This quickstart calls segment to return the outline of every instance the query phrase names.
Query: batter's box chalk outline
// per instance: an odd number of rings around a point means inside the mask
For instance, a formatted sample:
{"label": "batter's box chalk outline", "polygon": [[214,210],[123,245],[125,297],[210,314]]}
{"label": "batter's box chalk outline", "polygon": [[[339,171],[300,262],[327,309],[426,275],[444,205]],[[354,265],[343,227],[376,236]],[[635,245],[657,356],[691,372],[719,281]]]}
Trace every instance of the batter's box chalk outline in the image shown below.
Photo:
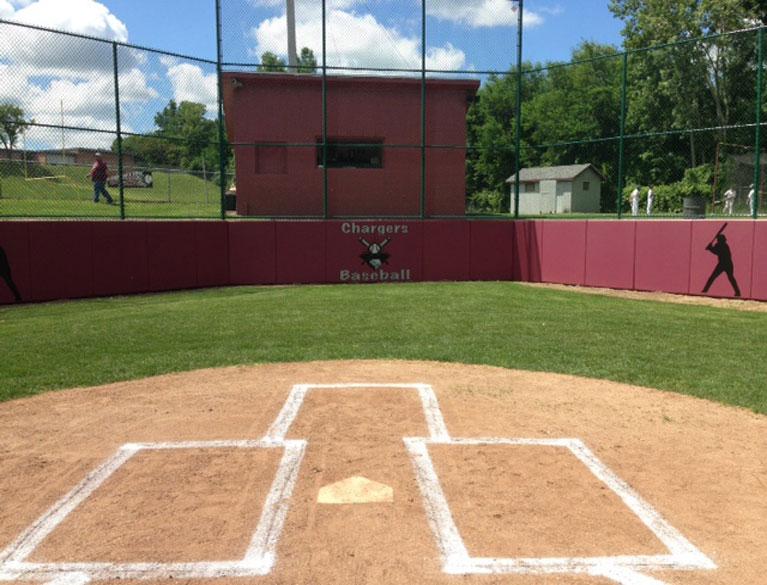
{"label": "batter's box chalk outline", "polygon": [[[431,386],[424,383],[342,383],[338,384],[295,384],[275,420],[261,440],[127,443],[46,512],[0,554],[0,581],[22,580],[45,581],[50,585],[85,585],[93,580],[204,579],[266,576],[276,564],[276,551],[307,444],[305,439],[285,439],[309,392],[313,390],[363,390],[367,389],[414,390],[419,394],[429,438],[403,438],[413,464],[429,522],[442,558],[443,572],[450,574],[583,574],[610,579],[621,585],[664,585],[661,581],[643,574],[647,571],[715,569],[716,565],[667,522],[631,488],[613,473],[578,439],[455,439],[450,437],[436,396]],[[283,448],[284,452],[245,557],[234,561],[175,563],[31,562],[27,560],[41,543],[63,522],[66,517],[91,495],[120,467],[141,450],[190,449]],[[510,445],[553,446],[569,449],[595,476],[612,489],[669,550],[669,555],[555,558],[487,558],[470,556],[454,521],[429,454],[427,445]]]}
{"label": "batter's box chalk outline", "polygon": [[[21,580],[48,581],[50,585],[84,585],[92,580],[201,579],[232,577],[253,577],[269,575],[276,561],[276,547],[283,528],[291,497],[306,448],[306,441],[300,440],[266,441],[243,440],[239,441],[198,441],[125,444],[110,458],[55,504],[0,553],[0,581]],[[284,449],[276,474],[265,500],[260,518],[243,559],[230,561],[174,563],[42,562],[26,561],[41,543],[82,503],[98,489],[111,475],[140,451],[183,449],[276,449]]]}
{"label": "batter's box chalk outline", "polygon": [[[546,439],[506,438],[462,438],[442,439],[404,438],[404,442],[412,460],[428,519],[441,555],[443,572],[456,575],[479,574],[519,574],[523,575],[576,574],[607,578],[622,585],[663,585],[663,582],[642,573],[663,570],[712,570],[717,568],[716,564],[692,544],[635,491],[615,474],[579,439],[568,438]],[[536,446],[557,447],[567,449],[588,468],[592,474],[615,493],[621,500],[664,545],[670,554],[625,556],[578,557],[532,557],[528,558],[476,557],[470,555],[454,520],[428,450],[428,445],[499,446]]]}

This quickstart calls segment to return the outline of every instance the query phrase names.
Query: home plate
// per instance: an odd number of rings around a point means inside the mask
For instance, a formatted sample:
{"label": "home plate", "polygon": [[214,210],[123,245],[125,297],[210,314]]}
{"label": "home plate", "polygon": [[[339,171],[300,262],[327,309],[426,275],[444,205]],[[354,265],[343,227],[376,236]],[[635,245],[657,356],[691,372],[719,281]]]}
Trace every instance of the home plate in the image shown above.
{"label": "home plate", "polygon": [[377,503],[393,503],[393,490],[390,486],[370,480],[361,476],[354,476],[323,487],[319,490],[317,502],[321,504],[354,504]]}

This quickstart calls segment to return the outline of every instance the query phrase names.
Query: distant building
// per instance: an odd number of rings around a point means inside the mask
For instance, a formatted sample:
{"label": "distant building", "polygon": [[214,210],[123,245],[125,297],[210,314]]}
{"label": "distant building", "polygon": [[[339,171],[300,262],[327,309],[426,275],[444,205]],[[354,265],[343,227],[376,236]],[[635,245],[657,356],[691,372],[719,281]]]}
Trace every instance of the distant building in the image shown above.
{"label": "distant building", "polygon": [[[605,179],[592,164],[578,164],[574,165],[526,168],[520,171],[520,183],[519,214],[526,215],[558,214],[565,213],[591,213],[600,211],[601,186]],[[506,182],[510,184],[511,206],[513,210],[516,175],[512,175]]]}
{"label": "distant building", "polygon": [[[323,154],[323,81],[321,75],[257,74],[227,72],[224,76],[224,108],[229,140],[233,145],[236,160],[237,212],[241,215],[295,216],[322,216],[324,183]],[[328,211],[331,216],[415,216],[419,214],[421,189],[421,79],[414,78],[334,76],[327,78],[327,123]],[[426,212],[430,215],[464,215],[466,183],[465,171],[466,112],[479,87],[479,81],[430,79],[426,83],[426,143],[440,148],[428,148],[426,154]]]}
{"label": "distant building", "polygon": [[[117,154],[109,150],[105,150],[86,148],[71,148],[67,149],[60,149],[40,150],[33,153],[30,162],[36,162],[43,165],[66,165],[89,166],[93,164],[95,152],[100,152],[105,163],[112,168],[117,169],[118,160]],[[123,164],[126,168],[135,166],[135,161],[132,154],[124,153],[123,158]]]}

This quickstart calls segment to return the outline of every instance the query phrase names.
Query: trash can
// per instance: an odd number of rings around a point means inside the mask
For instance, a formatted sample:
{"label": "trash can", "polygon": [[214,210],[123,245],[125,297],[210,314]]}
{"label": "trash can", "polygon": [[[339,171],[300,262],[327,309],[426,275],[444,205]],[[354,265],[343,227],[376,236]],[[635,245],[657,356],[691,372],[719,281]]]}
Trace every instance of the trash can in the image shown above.
{"label": "trash can", "polygon": [[683,217],[692,219],[701,218],[705,218],[706,210],[706,198],[699,196],[687,197],[683,199]]}
{"label": "trash can", "polygon": [[225,193],[225,211],[236,211],[236,193]]}

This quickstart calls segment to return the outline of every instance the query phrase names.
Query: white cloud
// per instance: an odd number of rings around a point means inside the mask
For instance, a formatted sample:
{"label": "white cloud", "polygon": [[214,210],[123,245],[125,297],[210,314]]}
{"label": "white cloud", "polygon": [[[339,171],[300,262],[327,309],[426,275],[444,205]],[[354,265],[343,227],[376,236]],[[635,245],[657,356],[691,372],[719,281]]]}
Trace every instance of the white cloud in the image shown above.
{"label": "white cloud", "polygon": [[179,62],[172,58],[161,58],[161,63],[167,68],[167,76],[171,83],[174,94],[174,98],[176,102],[188,101],[205,104],[206,108],[206,115],[214,118],[217,114],[217,100],[218,92],[217,77],[215,73],[206,74],[201,67],[188,63]]}
{"label": "white cloud", "polygon": [[13,6],[6,0],[0,0],[0,19],[9,19],[13,14],[15,10]]}
{"label": "white cloud", "polygon": [[[518,17],[517,11],[512,10],[512,3],[508,0],[440,0],[427,3],[427,14],[436,18],[476,28],[507,26],[516,26]],[[537,13],[530,10],[524,10],[524,27],[531,27],[540,26],[543,22],[543,18]]]}
{"label": "white cloud", "polygon": [[[327,13],[327,49],[329,66],[347,67],[394,68],[420,68],[420,40],[418,36],[409,37],[380,23],[372,14],[359,15],[353,12],[336,9]],[[284,14],[263,21],[250,32],[256,44],[252,52],[257,58],[266,51],[285,54],[286,38],[286,17]],[[322,26],[315,9],[297,12],[296,34],[298,47],[308,46],[313,49],[319,62],[321,58]],[[427,48],[428,66],[433,68],[458,69],[466,67],[466,57],[463,51],[448,43],[441,47],[431,47]]]}
{"label": "white cloud", "polygon": [[[63,104],[64,125],[85,128],[115,130],[115,106],[112,52],[110,44],[7,25],[2,27],[0,37],[0,101],[16,103],[23,108],[27,116],[40,124],[61,125]],[[122,42],[128,41],[128,28],[103,4],[94,0],[9,0],[13,11],[10,20]],[[127,106],[147,103],[159,95],[148,83],[147,75],[138,67],[147,61],[140,52],[121,48],[119,53],[121,102]],[[109,146],[114,135],[71,131],[70,146]],[[42,141],[37,147],[60,143],[54,129],[38,128],[29,130],[29,136]],[[0,10],[7,9],[8,0],[0,0]]]}

